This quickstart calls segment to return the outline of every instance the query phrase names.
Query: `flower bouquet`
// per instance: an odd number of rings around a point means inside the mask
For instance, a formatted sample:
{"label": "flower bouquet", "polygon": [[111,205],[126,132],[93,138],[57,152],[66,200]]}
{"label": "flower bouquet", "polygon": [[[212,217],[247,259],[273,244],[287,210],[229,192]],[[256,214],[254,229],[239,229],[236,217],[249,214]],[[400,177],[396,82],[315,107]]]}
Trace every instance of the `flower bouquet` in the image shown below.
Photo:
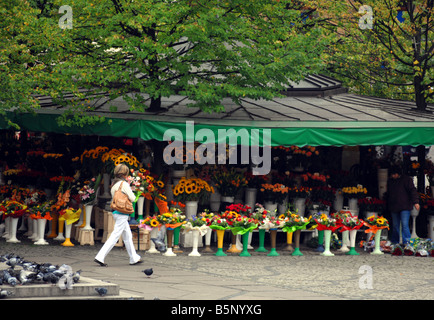
{"label": "flower bouquet", "polygon": [[179,183],[173,186],[173,194],[176,200],[180,201],[184,203],[187,201],[200,201],[204,199],[208,198],[211,193],[215,193],[213,187],[209,185],[206,181],[198,178],[192,178],[188,179],[184,177],[182,177],[179,182]]}
{"label": "flower bouquet", "polygon": [[282,203],[285,199],[288,194],[288,192],[289,188],[284,185],[279,183],[273,184],[265,183],[267,184],[261,184],[261,186],[259,190],[262,195],[263,202],[264,201],[268,201],[274,203]]}
{"label": "flower bouquet", "polygon": [[310,222],[310,218],[306,218],[297,214],[293,213],[286,217],[283,224],[282,231],[289,233],[293,233],[294,231],[295,239],[295,248],[293,254],[292,252],[292,256],[300,256],[304,255],[300,252],[299,246],[300,242],[300,236],[301,230],[306,229],[306,227],[309,223]]}
{"label": "flower bouquet", "polygon": [[257,228],[258,225],[255,223],[254,219],[244,215],[237,215],[232,221],[229,228],[232,231],[233,235],[241,235],[243,239],[243,249],[241,253],[240,252],[240,256],[251,256],[249,252],[247,251],[248,245],[248,237],[250,232]]}
{"label": "flower bouquet", "polygon": [[299,187],[294,187],[288,188],[288,192],[290,200],[291,199],[302,198],[306,198],[310,195],[311,189],[310,187],[301,186]]}
{"label": "flower bouquet", "polygon": [[[351,255],[360,255],[356,252],[355,247],[356,235],[357,231],[364,225],[364,221],[353,215],[349,212],[342,211],[338,219],[338,224],[342,225],[340,230],[342,234],[342,247],[339,249],[342,251],[347,251],[346,254]],[[350,249],[348,249],[347,245],[349,239]]]}
{"label": "flower bouquet", "polygon": [[29,207],[30,215],[31,219],[43,219],[52,220],[51,214],[50,216],[52,206],[55,204],[55,200],[51,199],[39,204]]}
{"label": "flower bouquet", "polygon": [[282,227],[282,231],[291,233],[296,231],[306,229],[306,227],[309,223],[311,218],[307,218],[294,213],[291,213],[290,215],[284,218]]}
{"label": "flower bouquet", "polygon": [[258,228],[261,229],[265,229],[264,225],[263,227],[263,222],[268,218],[268,214],[269,212],[260,204],[256,204],[255,209],[249,216],[253,219],[254,219],[255,223],[258,224]]}
{"label": "flower bouquet", "polygon": [[101,178],[99,175],[98,178],[91,178],[90,180],[86,181],[85,181],[83,186],[78,192],[81,202],[86,205],[91,205],[95,203],[96,201],[97,191],[96,193]]}
{"label": "flower bouquet", "polygon": [[394,256],[402,256],[404,253],[404,251],[400,244],[393,244],[391,248],[391,254]]}
{"label": "flower bouquet", "polygon": [[342,189],[342,194],[348,198],[355,198],[360,199],[366,197],[367,193],[367,189],[362,186],[360,184],[356,186],[352,186],[344,187]]}
{"label": "flower bouquet", "polygon": [[181,210],[175,208],[171,208],[169,212],[162,214],[157,215],[156,218],[159,223],[163,225],[163,224],[168,228],[174,229],[186,223],[186,216],[184,215],[183,214]]}
{"label": "flower bouquet", "polygon": [[369,217],[364,221],[366,227],[369,229],[365,230],[365,233],[374,233],[375,235],[374,242],[375,240],[375,246],[374,251],[370,253],[372,254],[383,254],[383,253],[380,249],[380,242],[381,230],[386,228],[389,229],[389,225],[388,220],[381,216],[375,217],[377,216],[373,215]]}
{"label": "flower bouquet", "polygon": [[321,214],[314,219],[317,224],[317,227],[316,227],[318,231],[324,231],[324,250],[321,254],[321,255],[326,256],[334,256],[334,254],[330,252],[331,238],[331,234],[341,226],[339,225],[337,219],[336,219],[332,217],[329,217],[325,214]]}
{"label": "flower bouquet", "polygon": [[226,169],[226,167],[222,167],[221,170],[216,170],[214,173],[213,179],[216,187],[219,191],[220,195],[224,197],[231,196],[235,196],[243,187],[247,186],[247,181],[243,174],[239,172],[234,168]]}
{"label": "flower bouquet", "polygon": [[28,212],[28,206],[23,203],[19,202],[15,200],[6,200],[0,207],[0,214],[4,214],[5,217],[19,218]]}
{"label": "flower bouquet", "polygon": [[199,233],[201,236],[207,233],[207,229],[208,231],[206,218],[202,217],[193,216],[187,220],[186,221],[182,226],[186,233],[187,232],[195,230],[199,231]]}
{"label": "flower bouquet", "polygon": [[226,214],[225,216],[217,214],[213,218],[209,226],[211,229],[216,230],[217,236],[217,252],[214,254],[217,256],[227,256],[223,251],[223,244],[224,232],[229,228],[229,224],[226,218]]}
{"label": "flower bouquet", "polygon": [[209,226],[211,229],[218,230],[223,230],[223,231],[229,228],[229,224],[226,218],[221,215],[218,214],[214,216]]}
{"label": "flower bouquet", "polygon": [[367,197],[362,198],[358,199],[358,204],[361,212],[373,212],[377,213],[381,215],[384,212],[385,208],[385,201],[377,198]]}
{"label": "flower bouquet", "polygon": [[317,224],[317,230],[330,230],[333,232],[342,226],[339,224],[337,219],[332,217],[329,217],[325,214],[321,214],[314,218],[314,219]]}
{"label": "flower bouquet", "polygon": [[157,215],[152,215],[154,216],[148,216],[144,219],[139,221],[139,226],[140,228],[144,228],[147,230],[151,230],[160,226],[161,225],[157,217]]}
{"label": "flower bouquet", "polygon": [[210,210],[206,209],[204,211],[198,214],[198,217],[205,219],[206,225],[209,226],[210,226],[215,216],[214,213],[208,211]]}
{"label": "flower bouquet", "polygon": [[226,206],[226,209],[230,211],[234,211],[240,214],[246,215],[250,213],[252,208],[250,206],[239,203],[240,204],[233,204]]}

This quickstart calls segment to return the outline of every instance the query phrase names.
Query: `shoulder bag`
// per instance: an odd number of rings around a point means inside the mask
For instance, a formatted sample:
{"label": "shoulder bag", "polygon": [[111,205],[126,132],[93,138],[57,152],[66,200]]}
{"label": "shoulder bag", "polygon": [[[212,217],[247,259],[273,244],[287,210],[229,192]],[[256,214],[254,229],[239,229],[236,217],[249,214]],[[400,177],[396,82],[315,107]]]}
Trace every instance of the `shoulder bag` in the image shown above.
{"label": "shoulder bag", "polygon": [[130,214],[134,213],[134,209],[132,203],[126,194],[122,192],[122,186],[123,182],[122,181],[118,189],[119,190],[116,190],[114,195],[110,206],[112,210],[113,210],[126,214]]}

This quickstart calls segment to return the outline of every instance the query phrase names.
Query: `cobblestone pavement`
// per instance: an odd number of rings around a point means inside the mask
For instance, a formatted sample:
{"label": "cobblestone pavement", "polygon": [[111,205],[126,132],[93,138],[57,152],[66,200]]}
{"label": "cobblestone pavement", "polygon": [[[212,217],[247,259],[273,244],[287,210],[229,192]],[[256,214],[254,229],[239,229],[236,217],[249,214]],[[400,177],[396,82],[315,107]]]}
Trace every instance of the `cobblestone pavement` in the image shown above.
{"label": "cobblestone pavement", "polygon": [[[27,259],[41,263],[68,264],[75,270],[81,270],[86,277],[117,283],[121,288],[144,296],[145,299],[180,300],[322,300],[434,300],[434,257],[374,255],[359,250],[360,256],[349,256],[334,250],[335,256],[331,257],[322,256],[313,249],[302,246],[303,256],[293,257],[288,251],[278,250],[280,256],[270,257],[265,253],[257,253],[250,249],[251,257],[241,257],[237,254],[229,254],[225,257],[217,257],[210,253],[204,253],[199,257],[189,257],[191,248],[183,248],[184,252],[172,257],[138,251],[145,263],[129,267],[126,249],[117,246],[110,252],[105,262],[109,265],[106,269],[97,265],[92,261],[102,244],[68,247],[61,246],[59,242],[51,240],[48,246],[37,246],[28,241],[17,244],[7,243],[4,239],[0,239],[0,254],[13,252]],[[155,273],[148,278],[140,271],[151,266]]]}

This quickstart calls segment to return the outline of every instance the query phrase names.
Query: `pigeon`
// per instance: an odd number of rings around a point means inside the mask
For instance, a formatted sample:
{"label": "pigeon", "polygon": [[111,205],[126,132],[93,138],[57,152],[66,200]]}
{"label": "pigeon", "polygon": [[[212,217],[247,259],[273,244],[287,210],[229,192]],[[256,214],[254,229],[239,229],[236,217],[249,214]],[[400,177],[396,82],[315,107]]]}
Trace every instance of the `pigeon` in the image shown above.
{"label": "pigeon", "polygon": [[103,287],[97,287],[99,288],[95,288],[95,291],[101,296],[105,296],[107,292],[107,289]]}
{"label": "pigeon", "polygon": [[80,275],[82,270],[79,270],[75,272],[72,279],[73,279],[73,283],[78,283],[80,279]]}
{"label": "pigeon", "polygon": [[10,285],[14,287],[15,286],[18,284],[18,281],[16,277],[11,276],[11,275],[8,271],[4,270],[3,273],[3,277],[6,282]]}
{"label": "pigeon", "polygon": [[21,270],[18,278],[21,284],[23,285],[29,283],[31,283],[36,277],[36,273],[31,271]]}
{"label": "pigeon", "polygon": [[153,269],[151,268],[149,268],[142,271],[142,272],[149,277],[153,274]]}
{"label": "pigeon", "polygon": [[14,294],[13,292],[8,290],[3,289],[1,290],[0,291],[0,299],[2,299]]}

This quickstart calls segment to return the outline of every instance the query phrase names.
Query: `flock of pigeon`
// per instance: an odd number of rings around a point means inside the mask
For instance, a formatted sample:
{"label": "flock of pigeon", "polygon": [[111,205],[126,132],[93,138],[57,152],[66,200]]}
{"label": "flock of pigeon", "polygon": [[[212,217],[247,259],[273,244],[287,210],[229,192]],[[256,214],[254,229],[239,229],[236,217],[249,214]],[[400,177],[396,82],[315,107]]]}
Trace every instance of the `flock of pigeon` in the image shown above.
{"label": "flock of pigeon", "polygon": [[[73,284],[78,283],[80,279],[81,269],[73,273],[70,266],[64,264],[60,266],[49,263],[38,263],[26,260],[19,256],[13,253],[11,253],[0,256],[0,263],[4,263],[7,267],[0,270],[0,299],[13,295],[12,291],[5,289],[1,287],[4,284],[14,287],[18,285],[45,283],[57,285],[62,289],[71,289]],[[95,288],[95,290],[100,296],[104,296],[107,292],[106,288],[102,287],[100,288]],[[142,271],[148,278],[154,273],[151,267]]]}
{"label": "flock of pigeon", "polygon": [[[64,264],[60,266],[47,263],[38,263],[26,260],[19,256],[13,253],[10,253],[0,256],[0,263],[5,263],[7,267],[4,269],[0,270],[0,285],[7,284],[13,287],[17,285],[22,285],[36,283],[50,283],[54,285],[58,285],[61,289],[70,289],[74,283],[79,282],[81,270],[73,272],[70,266]],[[5,298],[13,293],[9,290],[0,288],[0,298]]]}

